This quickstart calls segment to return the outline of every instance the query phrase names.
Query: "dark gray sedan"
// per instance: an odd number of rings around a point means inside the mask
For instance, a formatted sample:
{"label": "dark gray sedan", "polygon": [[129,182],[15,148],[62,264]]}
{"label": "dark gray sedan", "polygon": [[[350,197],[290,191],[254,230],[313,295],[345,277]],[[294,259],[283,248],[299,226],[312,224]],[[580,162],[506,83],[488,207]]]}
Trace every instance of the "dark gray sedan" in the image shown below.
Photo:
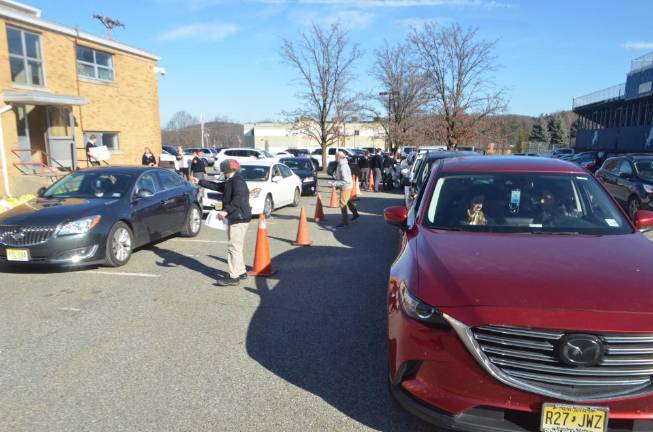
{"label": "dark gray sedan", "polygon": [[0,264],[47,264],[66,265],[103,264],[116,267],[126,264],[135,248],[169,236],[179,234],[192,238],[200,232],[202,215],[198,200],[197,188],[170,170],[152,167],[102,167],[78,171],[65,177],[46,189],[40,190],[38,198],[4,213],[0,214]]}

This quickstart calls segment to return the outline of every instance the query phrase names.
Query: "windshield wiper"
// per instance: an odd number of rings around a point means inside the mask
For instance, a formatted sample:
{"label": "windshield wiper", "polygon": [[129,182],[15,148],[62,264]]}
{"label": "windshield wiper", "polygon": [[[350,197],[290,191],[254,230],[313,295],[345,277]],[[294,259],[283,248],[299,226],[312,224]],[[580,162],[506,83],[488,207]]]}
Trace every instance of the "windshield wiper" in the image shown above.
{"label": "windshield wiper", "polygon": [[533,231],[530,233],[534,234],[541,235],[580,235],[580,233],[575,231]]}

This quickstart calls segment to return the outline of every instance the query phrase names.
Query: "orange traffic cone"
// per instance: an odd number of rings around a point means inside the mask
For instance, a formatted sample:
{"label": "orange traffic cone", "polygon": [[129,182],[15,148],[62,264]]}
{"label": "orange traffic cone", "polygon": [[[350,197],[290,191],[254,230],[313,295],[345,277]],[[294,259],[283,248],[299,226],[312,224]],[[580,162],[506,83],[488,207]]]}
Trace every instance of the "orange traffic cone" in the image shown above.
{"label": "orange traffic cone", "polygon": [[250,276],[260,276],[264,277],[273,275],[276,272],[272,270],[269,242],[267,231],[267,225],[265,216],[262,213],[259,217],[259,224],[256,245],[254,262],[252,270],[246,274]]}
{"label": "orange traffic cone", "polygon": [[358,196],[361,192],[359,186],[359,180],[357,176],[353,176],[353,187],[351,196],[350,200],[354,201],[358,200]]}
{"label": "orange traffic cone", "polygon": [[310,239],[310,233],[305,211],[303,206],[300,213],[300,218],[296,240],[293,244],[297,246],[309,246],[313,243]]}
{"label": "orange traffic cone", "polygon": [[331,198],[329,207],[332,208],[338,208],[339,206],[336,188],[335,186],[332,186],[331,193]]}
{"label": "orange traffic cone", "polygon": [[317,197],[315,210],[314,221],[317,222],[324,221],[325,217],[323,209],[322,201],[320,192],[318,192]]}
{"label": "orange traffic cone", "polygon": [[372,169],[370,169],[368,179],[368,191],[374,191],[374,178],[373,174]]}

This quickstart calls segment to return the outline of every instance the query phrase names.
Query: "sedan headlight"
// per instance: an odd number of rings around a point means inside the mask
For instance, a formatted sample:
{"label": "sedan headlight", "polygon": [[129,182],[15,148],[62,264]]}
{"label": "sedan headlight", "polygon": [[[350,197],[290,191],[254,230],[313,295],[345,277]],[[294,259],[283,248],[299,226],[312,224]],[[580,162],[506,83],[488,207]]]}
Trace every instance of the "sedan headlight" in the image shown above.
{"label": "sedan headlight", "polygon": [[403,281],[400,285],[400,300],[403,310],[409,317],[413,319],[429,325],[447,328],[451,327],[449,324],[444,318],[441,312],[436,308],[425,303],[410,293],[406,284]]}
{"label": "sedan headlight", "polygon": [[262,190],[261,188],[255,188],[250,191],[250,198],[258,198]]}
{"label": "sedan headlight", "polygon": [[653,193],[653,185],[644,184],[643,186],[644,190],[648,193]]}
{"label": "sedan headlight", "polygon": [[100,222],[102,216],[96,215],[69,222],[63,225],[59,228],[57,232],[57,236],[62,236],[88,233],[92,229]]}
{"label": "sedan headlight", "polygon": [[302,181],[303,183],[307,183],[312,182],[314,181],[314,177],[305,177]]}

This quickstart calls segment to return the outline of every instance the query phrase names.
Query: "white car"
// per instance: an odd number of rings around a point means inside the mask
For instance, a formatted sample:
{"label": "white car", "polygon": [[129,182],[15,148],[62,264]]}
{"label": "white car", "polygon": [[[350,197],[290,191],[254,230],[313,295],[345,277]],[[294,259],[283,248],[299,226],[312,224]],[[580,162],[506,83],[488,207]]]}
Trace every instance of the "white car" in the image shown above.
{"label": "white car", "polygon": [[[329,147],[327,155],[327,166],[330,162],[335,161],[335,156],[338,151],[344,152],[347,157],[353,156],[355,154],[346,148],[340,147],[341,148],[335,147]],[[322,148],[314,150],[311,154],[311,159],[317,162],[317,169],[322,169]]]}
{"label": "white car", "polygon": [[[247,183],[250,193],[250,203],[253,215],[263,214],[268,218],[274,210],[289,205],[296,207],[300,202],[302,186],[302,181],[289,167],[273,160],[260,160],[256,161],[242,162],[239,174]],[[215,208],[216,204],[221,201],[223,195],[218,192],[203,189],[202,206],[205,213]],[[224,181],[224,176],[216,176],[216,181]]]}
{"label": "white car", "polygon": [[221,149],[215,159],[215,163],[214,168],[216,172],[219,172],[219,166],[222,161],[226,159],[236,159],[239,163],[243,162],[259,160],[278,160],[278,158],[263,150],[251,148],[224,148],[226,149]]}

